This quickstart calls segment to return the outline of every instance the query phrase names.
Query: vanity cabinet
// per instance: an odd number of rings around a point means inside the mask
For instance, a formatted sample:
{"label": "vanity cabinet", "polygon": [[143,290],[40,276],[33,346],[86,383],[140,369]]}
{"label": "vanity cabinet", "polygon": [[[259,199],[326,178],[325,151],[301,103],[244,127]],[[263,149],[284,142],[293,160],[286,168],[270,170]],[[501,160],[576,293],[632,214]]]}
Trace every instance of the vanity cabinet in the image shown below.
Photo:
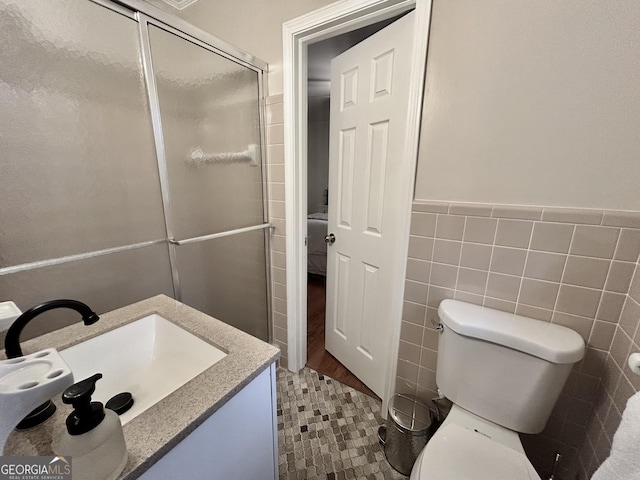
{"label": "vanity cabinet", "polygon": [[146,480],[204,479],[217,480],[265,480],[278,478],[278,452],[276,406],[275,362],[243,388],[208,419],[146,471],[140,478]]}
{"label": "vanity cabinet", "polygon": [[[278,348],[166,296],[159,295],[105,314],[89,329],[79,323],[24,342],[22,346],[25,352],[37,352],[53,346],[62,351],[112,332],[151,315],[157,315],[225,352],[224,357],[136,416],[123,427],[129,459],[119,479],[128,480],[140,478],[148,480],[266,480],[278,478],[276,374],[275,365],[280,353]],[[53,455],[52,447],[64,431],[67,406],[63,406],[59,396],[53,400],[61,410],[43,425],[24,431],[14,431],[9,435],[3,454],[9,456]],[[176,369],[178,364],[171,364],[156,368]],[[183,343],[183,348],[195,352]]]}

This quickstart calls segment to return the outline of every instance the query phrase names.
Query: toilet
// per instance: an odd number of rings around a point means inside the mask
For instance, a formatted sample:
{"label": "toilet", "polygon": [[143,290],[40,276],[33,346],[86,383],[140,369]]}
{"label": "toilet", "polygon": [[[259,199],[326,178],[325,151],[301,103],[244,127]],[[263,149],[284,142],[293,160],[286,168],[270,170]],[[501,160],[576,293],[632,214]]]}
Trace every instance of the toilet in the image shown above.
{"label": "toilet", "polygon": [[443,300],[438,311],[442,326],[439,340],[436,379],[439,391],[454,404],[443,423],[418,456],[409,480],[541,480],[526,456],[518,433],[534,434],[542,431],[561,392],[574,364],[583,358],[585,347],[582,337],[574,331],[563,326],[453,300]]}

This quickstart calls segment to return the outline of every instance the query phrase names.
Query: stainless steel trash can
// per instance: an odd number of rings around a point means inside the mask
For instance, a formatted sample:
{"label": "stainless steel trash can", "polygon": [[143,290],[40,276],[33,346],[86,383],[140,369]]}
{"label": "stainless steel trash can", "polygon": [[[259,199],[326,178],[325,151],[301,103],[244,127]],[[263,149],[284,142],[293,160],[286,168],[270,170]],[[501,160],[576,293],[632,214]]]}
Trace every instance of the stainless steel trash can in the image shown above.
{"label": "stainless steel trash can", "polygon": [[432,410],[411,396],[396,394],[389,403],[388,415],[386,423],[386,430],[384,436],[384,452],[387,460],[392,467],[404,475],[410,475],[413,466],[419,454],[433,433],[433,429],[435,425],[435,416]]}

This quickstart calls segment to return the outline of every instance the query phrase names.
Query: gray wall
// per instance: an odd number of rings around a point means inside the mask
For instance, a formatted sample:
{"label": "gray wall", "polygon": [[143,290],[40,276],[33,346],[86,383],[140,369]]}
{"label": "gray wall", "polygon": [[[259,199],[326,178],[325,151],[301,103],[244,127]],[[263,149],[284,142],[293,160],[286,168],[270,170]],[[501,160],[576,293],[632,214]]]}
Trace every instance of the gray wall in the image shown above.
{"label": "gray wall", "polygon": [[640,128],[640,60],[640,3],[636,1],[606,2],[598,0],[568,0],[564,1],[488,0],[477,2],[466,0],[435,0],[433,6],[418,173],[415,199],[509,204],[640,210],[640,144],[637,139]]}

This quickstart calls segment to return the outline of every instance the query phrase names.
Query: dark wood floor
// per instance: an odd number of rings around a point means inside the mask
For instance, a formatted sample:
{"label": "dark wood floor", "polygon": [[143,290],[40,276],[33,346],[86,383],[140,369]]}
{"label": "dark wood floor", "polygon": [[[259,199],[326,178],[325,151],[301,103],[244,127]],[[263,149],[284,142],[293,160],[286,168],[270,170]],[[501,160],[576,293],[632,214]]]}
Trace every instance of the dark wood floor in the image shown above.
{"label": "dark wood floor", "polygon": [[316,275],[309,275],[308,279],[307,312],[307,354],[308,358],[307,367],[329,376],[349,386],[374,398],[379,399],[371,390],[325,349],[325,320],[326,294],[325,277]]}

